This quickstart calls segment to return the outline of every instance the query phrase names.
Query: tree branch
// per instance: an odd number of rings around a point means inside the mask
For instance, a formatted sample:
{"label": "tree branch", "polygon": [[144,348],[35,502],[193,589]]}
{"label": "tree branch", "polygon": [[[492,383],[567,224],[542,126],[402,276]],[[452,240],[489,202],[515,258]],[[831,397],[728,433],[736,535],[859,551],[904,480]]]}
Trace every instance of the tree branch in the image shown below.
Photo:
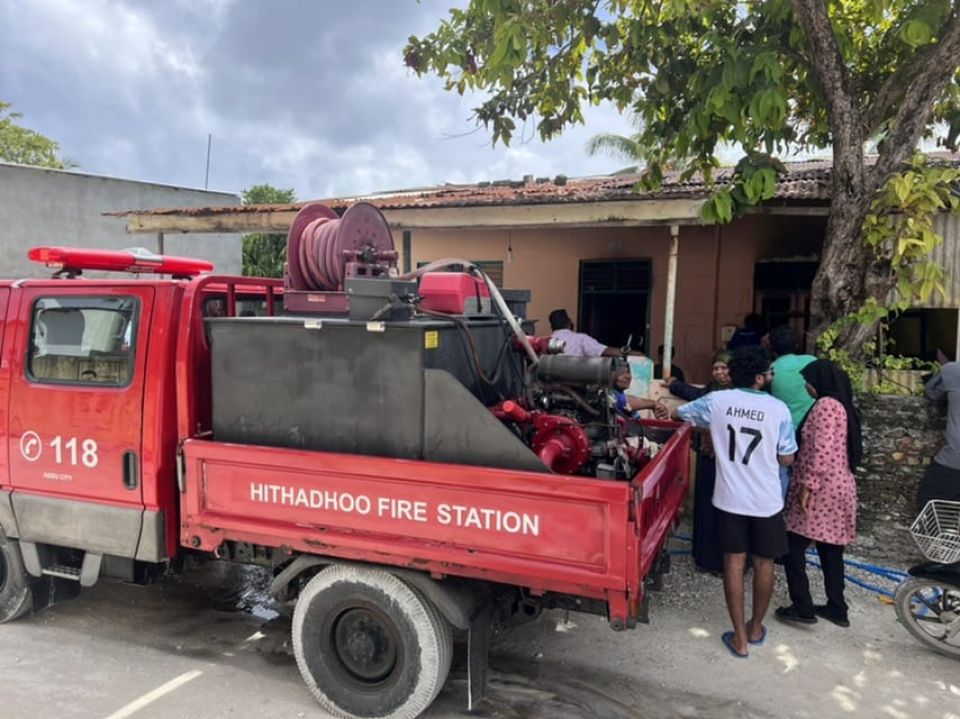
{"label": "tree branch", "polygon": [[893,107],[900,102],[907,91],[917,83],[919,74],[932,65],[949,65],[956,62],[956,54],[945,49],[943,41],[950,33],[955,33],[960,17],[960,2],[957,2],[954,14],[943,27],[943,35],[936,44],[926,46],[914,55],[910,61],[899,65],[883,84],[871,106],[864,114],[863,123],[863,135],[869,136],[876,132]]}
{"label": "tree branch", "polygon": [[819,81],[827,106],[833,142],[833,203],[859,200],[863,187],[863,136],[856,84],[844,62],[832,27],[824,0],[791,0],[795,16],[806,37],[810,66]]}
{"label": "tree branch", "polygon": [[916,74],[903,93],[903,97],[889,133],[881,145],[878,160],[869,177],[869,188],[872,194],[890,173],[894,172],[912,155],[923,133],[936,102],[940,99],[960,64],[960,13],[956,13],[946,24],[928,61]]}

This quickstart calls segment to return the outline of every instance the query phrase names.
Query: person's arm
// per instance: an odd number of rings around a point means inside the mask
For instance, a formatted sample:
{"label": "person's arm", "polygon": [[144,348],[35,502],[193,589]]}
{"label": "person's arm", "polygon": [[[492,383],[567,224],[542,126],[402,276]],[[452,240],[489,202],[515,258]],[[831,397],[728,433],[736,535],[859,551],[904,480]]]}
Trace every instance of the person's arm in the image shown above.
{"label": "person's arm", "polygon": [[628,407],[631,411],[652,410],[657,418],[666,418],[669,413],[666,406],[660,399],[656,400],[628,395],[626,397]]}
{"label": "person's arm", "polygon": [[687,383],[680,379],[672,379],[669,383],[669,391],[675,396],[686,401],[691,401],[705,395],[709,390],[705,387],[697,387]]}
{"label": "person's arm", "polygon": [[[602,352],[595,356],[612,357],[621,357],[623,353],[621,348],[609,347],[610,346],[605,347],[600,343],[596,343],[603,348]],[[627,353],[628,356],[645,357],[643,352],[635,350],[632,350]]]}
{"label": "person's arm", "polygon": [[960,363],[954,362],[949,362],[941,367],[941,371],[926,384],[925,389],[926,395],[931,399],[936,401],[947,397],[949,393],[957,391],[960,387]]}
{"label": "person's arm", "polygon": [[943,375],[943,371],[941,368],[941,371],[932,377],[925,385],[925,393],[928,398],[933,401],[938,401],[944,398],[946,391]]}
{"label": "person's arm", "polygon": [[709,428],[712,405],[712,398],[709,393],[700,398],[676,409],[671,413],[670,418],[691,423],[700,428]]}
{"label": "person's arm", "polygon": [[785,404],[783,407],[784,412],[779,424],[778,431],[777,459],[780,466],[788,466],[794,463],[797,446],[794,426],[789,411]]}

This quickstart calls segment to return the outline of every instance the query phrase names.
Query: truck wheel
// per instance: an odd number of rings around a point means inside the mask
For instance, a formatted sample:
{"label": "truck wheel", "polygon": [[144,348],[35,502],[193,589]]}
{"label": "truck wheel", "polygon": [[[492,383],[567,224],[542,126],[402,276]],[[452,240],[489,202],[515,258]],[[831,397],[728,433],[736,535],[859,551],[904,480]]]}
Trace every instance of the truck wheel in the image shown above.
{"label": "truck wheel", "polygon": [[23,615],[29,611],[32,605],[32,595],[30,585],[30,579],[27,575],[23,563],[18,541],[6,538],[0,531],[0,623],[11,621]]}
{"label": "truck wheel", "polygon": [[448,675],[452,656],[452,629],[433,604],[405,582],[383,570],[334,565],[318,573],[306,586],[298,599],[293,616],[292,642],[298,666],[310,691],[324,709],[335,716],[350,719],[413,719],[426,709],[440,691]]}

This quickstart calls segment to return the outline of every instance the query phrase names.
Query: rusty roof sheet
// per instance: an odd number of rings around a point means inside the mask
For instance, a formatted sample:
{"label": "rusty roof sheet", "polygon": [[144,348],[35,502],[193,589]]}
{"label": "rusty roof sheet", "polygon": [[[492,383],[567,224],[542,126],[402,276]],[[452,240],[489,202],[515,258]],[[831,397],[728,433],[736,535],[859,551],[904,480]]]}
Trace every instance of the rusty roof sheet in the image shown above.
{"label": "rusty roof sheet", "polygon": [[[493,206],[580,203],[633,200],[638,201],[668,199],[705,199],[711,191],[699,175],[681,182],[679,172],[665,173],[662,185],[657,191],[638,191],[639,174],[630,174],[577,178],[527,178],[522,181],[500,181],[431,187],[338,198],[331,198],[280,205],[253,205],[199,208],[179,208],[123,211],[109,214],[117,216],[153,215],[211,216],[221,214],[236,214],[295,211],[312,202],[321,202],[340,212],[358,200],[368,202],[383,210],[428,209]],[[795,202],[823,204],[829,200],[831,165],[830,159],[785,163],[788,172],[779,179],[774,202]],[[937,160],[960,166],[960,156],[947,153],[931,153]],[[721,184],[729,180],[734,168],[719,168],[715,174],[715,182]]]}

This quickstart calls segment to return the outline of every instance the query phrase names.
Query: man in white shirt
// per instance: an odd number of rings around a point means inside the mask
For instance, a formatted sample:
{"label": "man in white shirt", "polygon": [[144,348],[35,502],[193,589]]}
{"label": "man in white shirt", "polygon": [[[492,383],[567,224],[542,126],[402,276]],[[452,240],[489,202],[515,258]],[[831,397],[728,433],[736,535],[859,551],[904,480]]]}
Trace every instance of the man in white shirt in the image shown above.
{"label": "man in white shirt", "polygon": [[[726,602],[734,628],[721,636],[731,654],[746,659],[750,645],[761,645],[767,634],[762,622],[770,603],[774,580],[774,560],[787,552],[787,538],[782,514],[783,498],[779,476],[779,466],[792,464],[797,447],[790,411],[786,404],[763,391],[771,380],[773,373],[763,348],[756,346],[735,349],[729,368],[734,389],[710,393],[674,411],[674,416],[702,428],[709,428],[716,458],[717,478],[712,502],[717,511],[718,540],[724,553],[724,585]],[[747,553],[752,554],[754,571],[752,619],[745,621],[743,590],[743,575]]]}
{"label": "man in white shirt", "polygon": [[[549,314],[549,321],[552,332],[552,337],[561,340],[566,344],[562,354],[581,357],[621,357],[621,349],[604,345],[588,334],[575,332],[573,323],[565,309],[556,309]],[[630,354],[639,354],[632,351]]]}

